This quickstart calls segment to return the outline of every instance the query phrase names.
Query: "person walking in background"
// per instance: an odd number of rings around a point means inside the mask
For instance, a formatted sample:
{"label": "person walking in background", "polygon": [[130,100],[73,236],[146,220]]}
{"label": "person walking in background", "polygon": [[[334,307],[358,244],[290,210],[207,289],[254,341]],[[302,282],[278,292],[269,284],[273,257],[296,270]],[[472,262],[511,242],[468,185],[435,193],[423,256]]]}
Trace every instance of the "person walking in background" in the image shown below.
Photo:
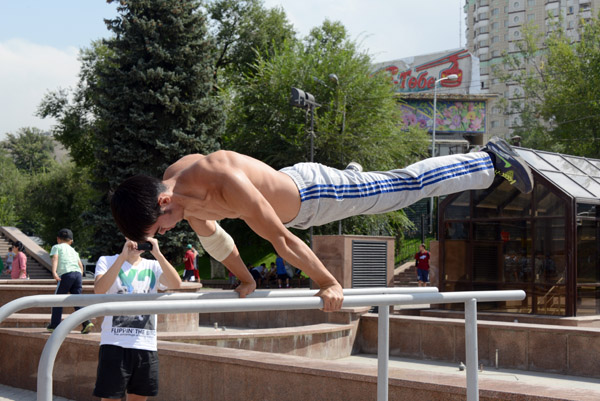
{"label": "person walking in background", "polygon": [[27,261],[27,257],[25,253],[25,248],[21,241],[17,241],[13,247],[13,251],[15,254],[12,264],[11,277],[13,279],[26,279],[27,277],[26,269]]}
{"label": "person walking in background", "polygon": [[[82,279],[84,269],[78,253],[71,245],[73,242],[73,234],[71,230],[67,228],[63,228],[57,232],[57,244],[52,247],[50,254],[52,261],[52,274],[57,283],[55,294],[82,294]],[[47,331],[52,332],[61,323],[62,317],[62,307],[52,307],[51,323],[47,326]],[[91,321],[87,320],[82,323],[82,328],[81,333],[86,334],[90,332],[94,326]],[[74,307],[76,312],[81,307]]]}
{"label": "person walking in background", "polygon": [[257,288],[258,288],[262,287],[263,283],[263,279],[265,275],[266,266],[264,263],[260,265],[255,267],[254,267],[249,271],[256,282]]}
{"label": "person walking in background", "polygon": [[267,288],[270,288],[270,281],[272,280],[276,281],[277,277],[276,268],[276,266],[274,262],[271,262],[270,265],[266,278],[266,279]]}
{"label": "person walking in background", "polygon": [[14,249],[14,245],[12,244],[10,244],[8,250],[6,261],[6,269],[7,274],[10,274],[12,269],[12,265],[15,254]]}
{"label": "person walking in background", "polygon": [[228,275],[229,279],[230,289],[235,289],[235,288],[237,285],[237,278],[232,272],[228,270]]}
{"label": "person walking in background", "polygon": [[295,276],[295,268],[292,266],[286,261],[284,261],[285,268],[289,279],[293,279]]}
{"label": "person walking in background", "polygon": [[421,287],[427,286],[429,282],[429,268],[430,252],[426,250],[425,244],[421,244],[419,248],[419,252],[415,254],[415,258],[416,262],[417,270],[418,286]]}
{"label": "person walking in background", "polygon": [[[96,384],[92,394],[104,401],[122,398],[127,395],[127,400],[143,401],[158,394],[159,376],[159,366],[157,348],[157,315],[134,315],[132,316],[105,316],[102,325]],[[95,293],[104,294],[157,293],[158,289],[178,289],[182,283],[178,273],[161,252],[155,238],[146,238],[153,245],[150,251],[155,260],[141,258],[142,251],[137,249],[137,243],[127,239],[120,254],[100,257],[96,265],[94,289]]]}
{"label": "person walking in background", "polygon": [[195,255],[193,247],[191,244],[187,244],[187,249],[184,256],[185,271],[184,272],[183,281],[187,281],[190,282],[191,278],[195,276],[195,269],[194,262],[196,254]]}
{"label": "person walking in background", "polygon": [[[198,266],[198,258],[199,254],[197,250],[192,246],[192,248],[191,248],[194,254],[194,274],[196,281],[196,282],[200,283],[200,278]],[[190,245],[192,244],[188,244],[188,246]]]}
{"label": "person walking in background", "polygon": [[278,286],[280,288],[282,288],[283,281],[285,280],[286,286],[286,288],[289,288],[289,276],[288,276],[284,260],[281,256],[277,255],[276,262],[275,261],[276,267]]}

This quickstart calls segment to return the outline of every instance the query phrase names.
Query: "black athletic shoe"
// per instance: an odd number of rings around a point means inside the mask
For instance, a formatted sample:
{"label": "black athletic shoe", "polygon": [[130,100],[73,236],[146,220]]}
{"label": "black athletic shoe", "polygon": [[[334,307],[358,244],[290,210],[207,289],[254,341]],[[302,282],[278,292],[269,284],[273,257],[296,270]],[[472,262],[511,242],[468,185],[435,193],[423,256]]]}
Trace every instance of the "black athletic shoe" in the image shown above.
{"label": "black athletic shoe", "polygon": [[85,322],[81,331],[81,334],[87,334],[93,329],[94,325],[92,322],[88,321],[89,322]]}
{"label": "black athletic shoe", "polygon": [[51,333],[55,330],[55,327],[53,327],[49,325],[46,328],[47,331]]}
{"label": "black athletic shoe", "polygon": [[495,174],[503,177],[512,185],[523,193],[530,193],[533,189],[533,177],[530,169],[526,162],[515,152],[505,140],[494,136],[481,150],[486,152],[491,156],[494,166]]}

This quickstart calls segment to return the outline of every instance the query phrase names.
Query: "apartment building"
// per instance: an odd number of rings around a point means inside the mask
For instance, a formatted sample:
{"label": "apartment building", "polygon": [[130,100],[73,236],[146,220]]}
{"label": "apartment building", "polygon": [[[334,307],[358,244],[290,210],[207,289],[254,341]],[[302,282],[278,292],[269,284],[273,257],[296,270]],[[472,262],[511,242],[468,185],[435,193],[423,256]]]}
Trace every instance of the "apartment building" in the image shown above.
{"label": "apartment building", "polygon": [[480,85],[481,93],[497,94],[498,98],[490,102],[488,114],[488,127],[487,134],[508,137],[511,133],[511,129],[520,123],[518,115],[504,114],[499,105],[499,99],[519,100],[523,90],[515,85],[506,85],[493,75],[494,66],[502,64],[503,54],[517,51],[516,43],[522,39],[522,30],[525,24],[533,24],[546,34],[550,31],[553,22],[559,21],[561,15],[563,27],[569,36],[575,41],[579,40],[577,29],[581,21],[591,18],[600,8],[600,0],[465,0],[466,36],[468,49],[480,62]]}

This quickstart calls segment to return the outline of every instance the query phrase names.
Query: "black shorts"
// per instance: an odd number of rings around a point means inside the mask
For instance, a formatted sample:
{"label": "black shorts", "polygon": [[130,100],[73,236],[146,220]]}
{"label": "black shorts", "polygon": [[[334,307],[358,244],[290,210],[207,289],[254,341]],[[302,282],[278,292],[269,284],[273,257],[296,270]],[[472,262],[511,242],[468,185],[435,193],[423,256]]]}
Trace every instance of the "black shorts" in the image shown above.
{"label": "black shorts", "polygon": [[93,392],[94,396],[102,398],[123,398],[126,393],[144,396],[154,396],[158,394],[159,367],[157,351],[152,351],[124,348],[112,345],[101,345],[99,352],[99,358],[96,384]]}

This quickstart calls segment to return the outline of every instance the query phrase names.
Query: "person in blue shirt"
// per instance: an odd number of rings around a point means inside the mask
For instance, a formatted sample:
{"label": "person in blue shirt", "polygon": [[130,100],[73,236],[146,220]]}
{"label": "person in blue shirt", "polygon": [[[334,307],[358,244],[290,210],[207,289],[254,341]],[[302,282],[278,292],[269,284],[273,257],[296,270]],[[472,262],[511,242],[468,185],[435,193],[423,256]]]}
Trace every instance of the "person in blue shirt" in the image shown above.
{"label": "person in blue shirt", "polygon": [[277,255],[276,262],[276,269],[278,285],[279,288],[283,288],[282,287],[283,280],[285,280],[286,285],[286,289],[290,287],[289,282],[289,276],[288,276],[284,260],[281,256]]}

